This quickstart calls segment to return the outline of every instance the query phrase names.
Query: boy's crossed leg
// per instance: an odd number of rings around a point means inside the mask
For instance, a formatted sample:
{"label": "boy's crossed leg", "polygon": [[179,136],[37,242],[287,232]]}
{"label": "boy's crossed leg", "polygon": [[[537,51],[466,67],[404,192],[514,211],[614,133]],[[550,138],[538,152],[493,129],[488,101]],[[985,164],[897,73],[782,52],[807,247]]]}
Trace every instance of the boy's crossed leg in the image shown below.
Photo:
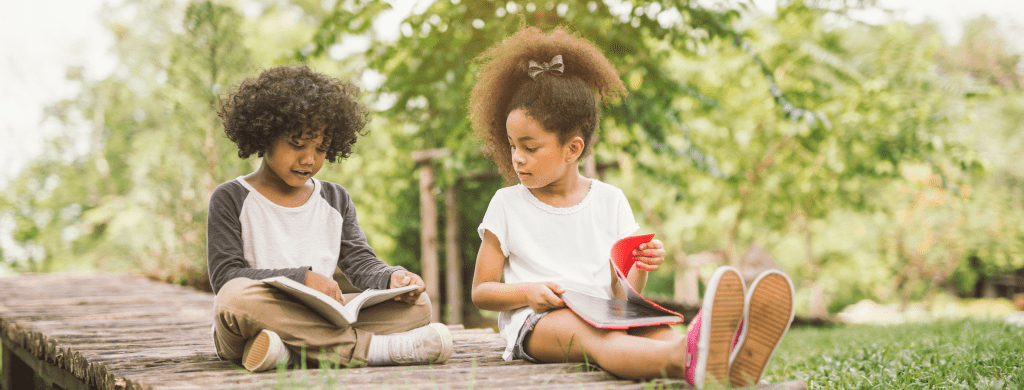
{"label": "boy's crossed leg", "polygon": [[371,337],[375,334],[389,334],[407,331],[428,325],[430,316],[431,306],[426,294],[421,295],[420,301],[413,305],[395,301],[384,302],[361,310],[358,322],[351,327],[339,328],[278,290],[259,281],[243,278],[236,278],[224,285],[216,297],[215,308],[215,345],[219,356],[227,360],[238,361],[242,358],[246,343],[266,329],[274,331],[293,354],[298,355],[304,348],[306,359],[310,361],[324,361],[334,365],[343,367],[350,364],[363,364],[367,359]]}

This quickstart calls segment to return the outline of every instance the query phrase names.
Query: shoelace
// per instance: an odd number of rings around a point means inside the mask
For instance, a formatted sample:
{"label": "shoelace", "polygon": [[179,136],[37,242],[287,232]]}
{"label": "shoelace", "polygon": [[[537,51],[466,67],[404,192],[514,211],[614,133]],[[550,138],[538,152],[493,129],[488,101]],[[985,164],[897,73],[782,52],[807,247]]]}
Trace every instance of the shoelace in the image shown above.
{"label": "shoelace", "polygon": [[416,335],[409,335],[405,337],[397,337],[391,340],[390,349],[392,360],[398,363],[407,363],[423,361],[427,360],[426,352],[426,348],[422,348],[422,344],[423,338]]}

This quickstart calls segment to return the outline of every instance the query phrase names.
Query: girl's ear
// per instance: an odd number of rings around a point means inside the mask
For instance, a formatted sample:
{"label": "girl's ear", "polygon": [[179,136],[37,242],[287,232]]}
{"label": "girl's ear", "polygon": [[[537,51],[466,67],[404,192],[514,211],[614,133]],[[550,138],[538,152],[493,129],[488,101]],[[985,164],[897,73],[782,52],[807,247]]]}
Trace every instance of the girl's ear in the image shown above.
{"label": "girl's ear", "polygon": [[578,160],[583,152],[585,145],[585,143],[582,138],[578,136],[574,136],[567,144],[566,151],[566,158],[567,162],[572,162]]}

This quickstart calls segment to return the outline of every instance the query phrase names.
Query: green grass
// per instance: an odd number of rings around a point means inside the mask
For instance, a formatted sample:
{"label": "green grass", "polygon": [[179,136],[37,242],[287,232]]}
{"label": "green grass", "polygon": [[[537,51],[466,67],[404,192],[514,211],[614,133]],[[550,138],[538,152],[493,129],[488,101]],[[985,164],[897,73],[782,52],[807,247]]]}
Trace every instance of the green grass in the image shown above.
{"label": "green grass", "polygon": [[[822,328],[801,327],[790,330],[769,363],[763,381],[771,383],[800,380],[812,389],[1024,389],[1024,327],[1014,326],[998,321],[964,320],[893,326],[838,326]],[[280,371],[278,382],[268,387],[274,389],[309,388],[344,388],[344,376],[337,373],[337,369],[317,370],[302,373]],[[684,388],[655,380],[648,382],[646,388],[654,390]],[[403,383],[391,383],[400,387]]]}
{"label": "green grass", "polygon": [[923,324],[911,324],[896,326],[841,326],[829,328],[795,328],[788,333],[769,364],[763,379],[772,382],[802,379],[811,389],[1024,389],[1024,328],[995,321],[964,320]]}

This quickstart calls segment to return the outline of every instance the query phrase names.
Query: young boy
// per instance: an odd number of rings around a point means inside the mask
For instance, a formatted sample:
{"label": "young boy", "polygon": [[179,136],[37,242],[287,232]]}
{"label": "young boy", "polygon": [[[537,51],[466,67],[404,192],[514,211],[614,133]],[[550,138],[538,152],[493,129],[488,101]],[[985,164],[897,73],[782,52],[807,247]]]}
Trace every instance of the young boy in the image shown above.
{"label": "young boy", "polygon": [[[240,362],[250,371],[266,371],[279,365],[295,363],[302,351],[310,361],[325,361],[337,366],[445,363],[452,353],[451,335],[443,324],[428,324],[431,308],[421,277],[400,267],[388,265],[376,257],[358,224],[352,198],[342,186],[313,179],[325,161],[347,158],[368,119],[367,109],[357,101],[360,90],[354,85],[317,73],[304,66],[283,66],[263,71],[258,78],[244,79],[221,103],[219,113],[227,135],[239,148],[238,157],[245,158],[255,154],[263,158],[260,167],[254,172],[219,185],[211,196],[208,221],[208,269],[215,297],[214,342],[219,357]],[[341,329],[259,279],[283,275],[345,303],[345,297],[332,277],[336,266],[358,287],[384,289],[416,284],[421,288],[390,301],[362,309],[357,322]]]}

